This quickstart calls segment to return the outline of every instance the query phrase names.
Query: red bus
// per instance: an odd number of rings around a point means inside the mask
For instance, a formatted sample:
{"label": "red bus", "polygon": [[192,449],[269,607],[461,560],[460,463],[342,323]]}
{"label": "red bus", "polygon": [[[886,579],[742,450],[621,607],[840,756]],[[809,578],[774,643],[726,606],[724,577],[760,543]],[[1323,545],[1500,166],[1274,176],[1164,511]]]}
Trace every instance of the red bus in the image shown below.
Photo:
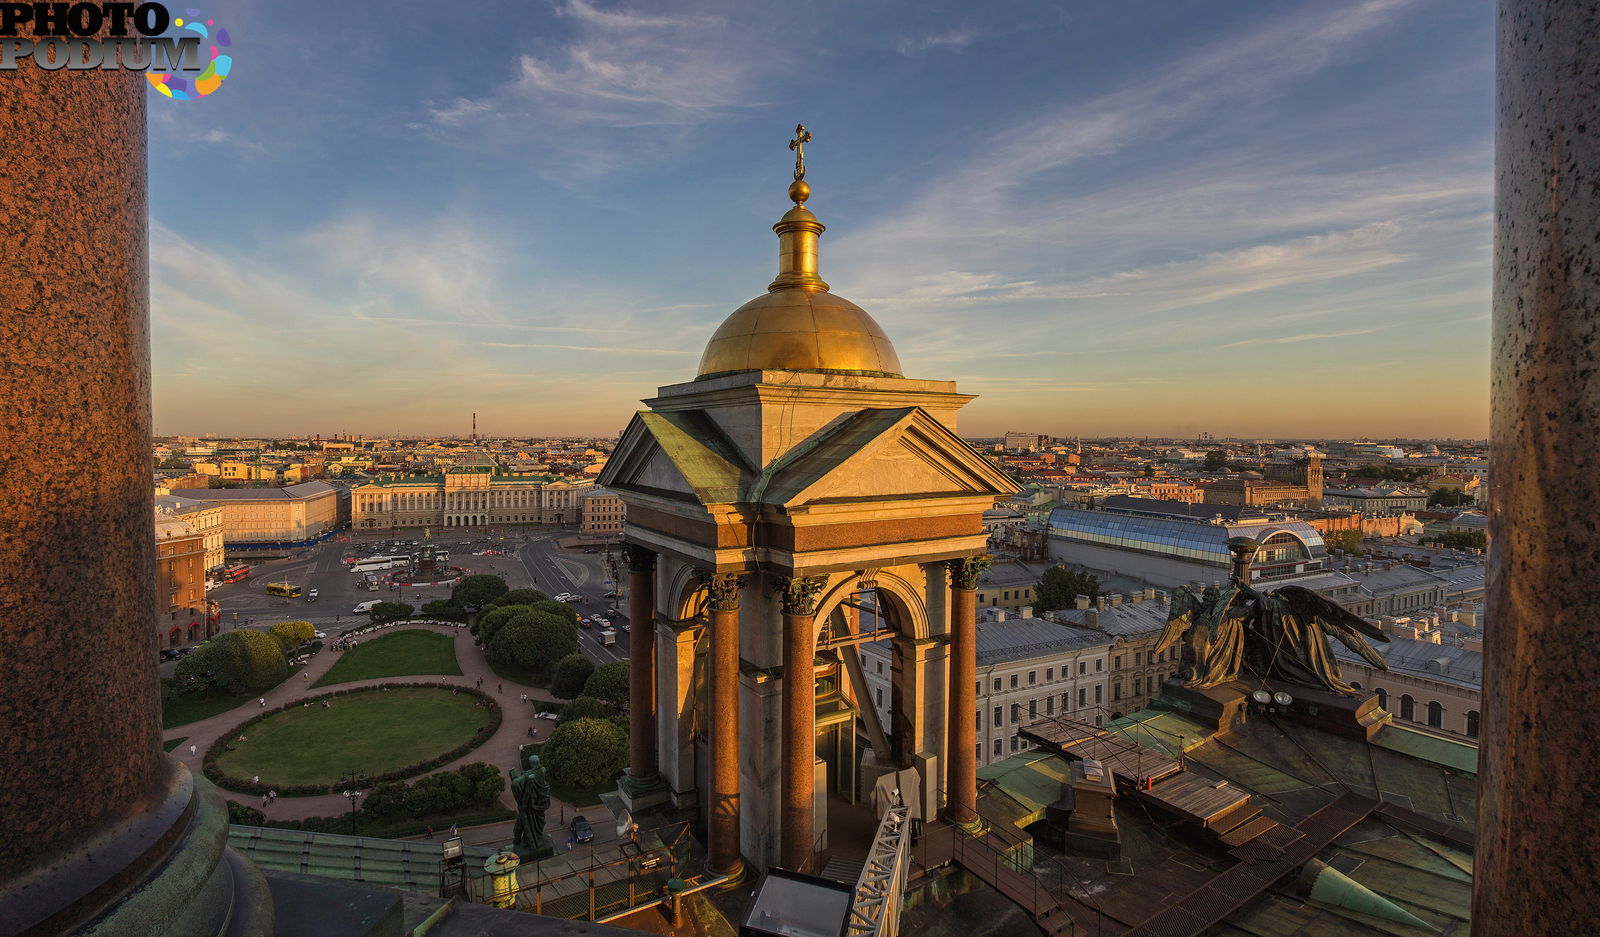
{"label": "red bus", "polygon": [[251,567],[247,565],[227,566],[224,571],[223,581],[229,583],[240,581],[249,577]]}

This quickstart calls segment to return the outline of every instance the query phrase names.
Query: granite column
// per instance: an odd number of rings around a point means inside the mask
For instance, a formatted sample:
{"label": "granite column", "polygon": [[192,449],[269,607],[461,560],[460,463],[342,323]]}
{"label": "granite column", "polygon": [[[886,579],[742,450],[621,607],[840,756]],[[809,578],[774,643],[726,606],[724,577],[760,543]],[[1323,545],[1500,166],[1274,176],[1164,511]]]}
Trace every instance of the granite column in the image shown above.
{"label": "granite column", "polygon": [[623,550],[629,567],[630,677],[630,730],[631,758],[629,774],[635,783],[654,781],[657,776],[657,716],[655,670],[655,574],[657,553],[634,543],[624,543]]}
{"label": "granite column", "polygon": [[796,871],[806,868],[816,839],[815,792],[816,732],[815,657],[816,636],[815,599],[827,582],[821,577],[794,577],[782,581],[783,642],[782,649],[783,679],[782,808],[780,865]]}
{"label": "granite column", "polygon": [[708,697],[710,736],[710,762],[708,854],[708,868],[719,874],[738,875],[743,865],[740,849],[740,797],[739,722],[740,649],[739,632],[740,600],[745,578],[739,574],[719,573],[711,576],[708,588],[710,595],[710,659]]}
{"label": "granite column", "polygon": [[1500,0],[1498,19],[1495,272],[1492,337],[1490,524],[1477,836],[1472,917],[1474,931],[1490,934],[1574,934],[1600,931],[1600,908],[1576,881],[1593,875],[1600,846],[1600,761],[1592,743],[1597,726],[1595,688],[1600,678],[1600,532],[1594,515],[1600,488],[1593,457],[1600,452],[1600,43],[1600,2],[1587,0]]}
{"label": "granite column", "polygon": [[951,643],[948,685],[946,689],[948,702],[946,753],[946,816],[954,822],[966,826],[977,824],[976,765],[976,590],[979,578],[990,562],[987,556],[980,555],[947,561],[950,580],[950,627]]}

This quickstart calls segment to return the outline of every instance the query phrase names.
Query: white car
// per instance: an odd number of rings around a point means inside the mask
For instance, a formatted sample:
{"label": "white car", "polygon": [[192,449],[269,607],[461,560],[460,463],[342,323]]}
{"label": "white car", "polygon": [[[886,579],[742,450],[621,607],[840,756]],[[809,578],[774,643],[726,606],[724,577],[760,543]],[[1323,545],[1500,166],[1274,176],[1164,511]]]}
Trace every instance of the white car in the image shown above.
{"label": "white car", "polygon": [[379,600],[370,600],[356,605],[352,610],[352,614],[366,614],[370,612],[373,607],[377,604]]}
{"label": "white car", "polygon": [[575,602],[580,598],[577,594],[563,592],[554,596],[555,601],[568,602]]}
{"label": "white car", "polygon": [[610,620],[595,615],[591,621],[596,625],[600,626],[602,629],[610,627]]}
{"label": "white car", "polygon": [[320,631],[314,631],[314,637],[317,639],[324,639],[328,636],[324,632]]}

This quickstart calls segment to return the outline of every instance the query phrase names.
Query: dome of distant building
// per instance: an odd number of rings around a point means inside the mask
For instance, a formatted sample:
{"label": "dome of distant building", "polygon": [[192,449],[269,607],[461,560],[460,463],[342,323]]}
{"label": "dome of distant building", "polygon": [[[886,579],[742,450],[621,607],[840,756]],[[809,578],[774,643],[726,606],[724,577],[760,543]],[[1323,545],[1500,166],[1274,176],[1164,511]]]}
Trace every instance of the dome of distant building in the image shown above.
{"label": "dome of distant building", "polygon": [[780,240],[779,274],[765,293],[735,310],[713,334],[704,352],[697,372],[700,379],[731,373],[765,370],[804,371],[886,377],[902,377],[900,361],[886,334],[866,311],[831,292],[817,272],[818,240],[825,228],[804,203],[811,189],[798,177],[788,192],[796,203],[773,227]]}

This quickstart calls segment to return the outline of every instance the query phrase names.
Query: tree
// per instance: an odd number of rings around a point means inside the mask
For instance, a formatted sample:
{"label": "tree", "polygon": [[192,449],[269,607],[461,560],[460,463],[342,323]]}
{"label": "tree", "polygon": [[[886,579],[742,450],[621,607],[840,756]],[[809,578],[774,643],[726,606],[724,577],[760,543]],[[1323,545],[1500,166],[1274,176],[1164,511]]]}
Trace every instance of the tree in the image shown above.
{"label": "tree", "polygon": [[502,606],[489,609],[480,615],[472,630],[480,644],[487,647],[502,628],[509,626],[513,621],[530,622],[533,610],[530,606]]}
{"label": "tree", "polygon": [[1359,529],[1342,529],[1324,532],[1321,537],[1328,548],[1340,550],[1347,554],[1359,556],[1365,552],[1361,545],[1364,538],[1363,532]]}
{"label": "tree", "polygon": [[617,661],[604,664],[595,669],[584,684],[582,695],[611,703],[620,710],[625,709],[628,705],[630,693],[630,665],[626,662]]}
{"label": "tree", "polygon": [[1062,566],[1055,566],[1045,571],[1035,592],[1036,596],[1033,607],[1036,614],[1059,609],[1071,608],[1074,604],[1076,596],[1083,595],[1093,599],[1098,596],[1098,579],[1094,575],[1078,570],[1072,570]]}
{"label": "tree", "polygon": [[509,588],[501,577],[487,574],[478,574],[463,578],[452,590],[451,600],[466,609],[481,610],[485,608],[495,599],[508,592]]}
{"label": "tree", "polygon": [[551,692],[557,697],[569,699],[580,695],[585,688],[586,682],[595,670],[595,664],[580,654],[571,654],[558,661],[551,682]]}
{"label": "tree", "polygon": [[441,599],[428,602],[421,606],[420,613],[424,616],[429,618],[452,621],[462,621],[465,617],[465,611],[450,599]]}
{"label": "tree", "polygon": [[288,650],[315,639],[315,627],[308,621],[286,621],[273,624],[269,629],[269,633],[278,639],[284,650]]}
{"label": "tree", "polygon": [[239,630],[218,635],[182,659],[174,670],[178,686],[195,689],[218,688],[232,694],[255,692],[275,686],[288,676],[290,668],[278,639],[264,632],[249,630]]}
{"label": "tree", "polygon": [[488,656],[497,663],[516,665],[540,674],[547,673],[560,659],[574,653],[577,648],[576,627],[570,623],[545,613],[525,612],[497,632],[488,644]]}
{"label": "tree", "polygon": [[548,600],[548,596],[539,590],[530,588],[510,590],[486,604],[485,608],[513,605],[530,605]]}
{"label": "tree", "polygon": [[381,601],[370,609],[369,615],[374,625],[409,618],[413,612],[413,606],[408,603]]}
{"label": "tree", "polygon": [[1143,477],[1152,478],[1156,476],[1156,470],[1154,464],[1146,464],[1142,471]]}
{"label": "tree", "polygon": [[265,824],[265,817],[262,811],[256,808],[244,805],[230,799],[226,801],[227,806],[229,823],[250,826],[261,826]]}
{"label": "tree", "polygon": [[1450,486],[1444,486],[1433,491],[1428,500],[1428,506],[1461,506],[1475,503],[1475,498],[1462,488]]}
{"label": "tree", "polygon": [[558,783],[584,789],[594,789],[613,783],[626,768],[629,755],[627,736],[612,723],[602,719],[581,719],[559,725],[542,748],[541,757],[552,780]]}
{"label": "tree", "polygon": [[576,625],[578,616],[572,606],[564,602],[559,602],[549,599],[545,599],[528,606],[533,610],[553,615],[564,619]]}
{"label": "tree", "polygon": [[584,719],[609,719],[617,715],[617,710],[609,703],[587,696],[579,696],[561,707],[557,724]]}
{"label": "tree", "polygon": [[1213,450],[1206,454],[1204,462],[1204,467],[1206,471],[1215,472],[1227,467],[1229,461],[1227,453],[1222,450]]}
{"label": "tree", "polygon": [[1487,550],[1487,534],[1483,531],[1448,531],[1431,538],[1423,538],[1423,543],[1433,542],[1450,549],[1468,549]]}

